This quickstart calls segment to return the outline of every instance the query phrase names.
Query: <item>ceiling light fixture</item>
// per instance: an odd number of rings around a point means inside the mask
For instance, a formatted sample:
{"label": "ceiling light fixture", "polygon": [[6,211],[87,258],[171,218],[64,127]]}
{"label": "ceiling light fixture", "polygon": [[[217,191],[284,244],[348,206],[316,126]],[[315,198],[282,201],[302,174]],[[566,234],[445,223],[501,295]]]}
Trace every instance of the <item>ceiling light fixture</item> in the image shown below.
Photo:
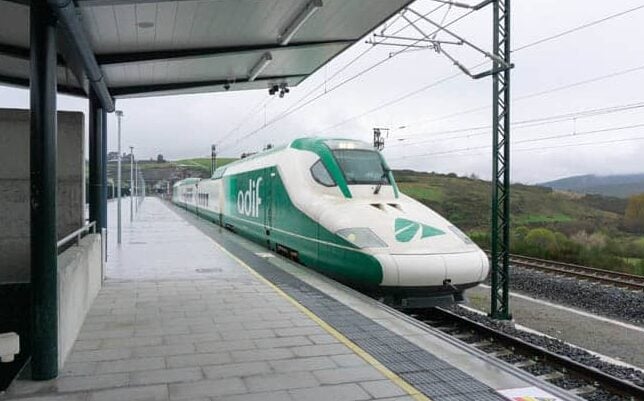
{"label": "ceiling light fixture", "polygon": [[280,34],[278,38],[278,43],[283,46],[288,44],[293,37],[306,21],[318,10],[323,6],[322,0],[310,0],[300,12],[296,16],[286,27]]}
{"label": "ceiling light fixture", "polygon": [[154,22],[139,22],[137,25],[138,27],[142,29],[146,29],[154,27]]}
{"label": "ceiling light fixture", "polygon": [[248,80],[250,82],[254,81],[259,75],[272,61],[272,56],[270,52],[265,52],[262,56],[256,65],[250,70]]}

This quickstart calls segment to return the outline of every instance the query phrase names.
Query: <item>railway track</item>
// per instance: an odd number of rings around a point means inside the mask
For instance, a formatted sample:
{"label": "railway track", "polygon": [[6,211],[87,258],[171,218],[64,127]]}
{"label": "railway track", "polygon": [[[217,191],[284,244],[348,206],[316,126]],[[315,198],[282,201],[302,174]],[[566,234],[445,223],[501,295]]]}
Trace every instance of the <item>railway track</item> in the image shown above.
{"label": "railway track", "polygon": [[636,275],[579,265],[575,264],[542,259],[518,255],[511,255],[510,260],[511,264],[519,267],[583,279],[609,285],[641,291],[644,290],[644,277]]}
{"label": "railway track", "polygon": [[499,358],[540,378],[589,400],[644,400],[644,388],[632,382],[612,375],[600,370],[521,339],[446,309],[438,308],[433,308],[422,312],[412,314],[413,317],[460,340],[465,342],[490,355]]}

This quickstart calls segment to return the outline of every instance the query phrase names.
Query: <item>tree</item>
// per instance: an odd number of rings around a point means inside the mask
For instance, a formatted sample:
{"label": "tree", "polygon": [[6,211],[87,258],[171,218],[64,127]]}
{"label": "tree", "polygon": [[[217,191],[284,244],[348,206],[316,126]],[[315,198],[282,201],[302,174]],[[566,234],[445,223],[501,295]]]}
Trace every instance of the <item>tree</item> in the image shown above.
{"label": "tree", "polygon": [[157,163],[164,163],[165,161],[165,160],[162,154],[158,154],[157,159]]}
{"label": "tree", "polygon": [[629,198],[627,206],[625,211],[624,222],[624,226],[629,230],[639,233],[644,233],[644,192],[638,195],[634,195]]}
{"label": "tree", "polygon": [[525,238],[526,244],[531,247],[540,254],[545,256],[545,255],[554,253],[558,250],[557,239],[553,232],[545,228],[537,228],[529,231]]}

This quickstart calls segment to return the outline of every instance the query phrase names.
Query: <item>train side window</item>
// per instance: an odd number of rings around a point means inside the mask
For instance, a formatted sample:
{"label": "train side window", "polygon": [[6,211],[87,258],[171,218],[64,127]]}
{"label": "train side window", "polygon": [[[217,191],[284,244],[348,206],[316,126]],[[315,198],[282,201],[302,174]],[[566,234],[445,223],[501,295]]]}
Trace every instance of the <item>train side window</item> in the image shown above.
{"label": "train side window", "polygon": [[324,165],[320,159],[310,168],[311,174],[315,181],[322,185],[329,187],[332,187],[336,185],[335,181],[333,179]]}
{"label": "train side window", "polygon": [[226,168],[220,168],[216,169],[211,178],[214,179],[218,179],[222,177],[226,170]]}

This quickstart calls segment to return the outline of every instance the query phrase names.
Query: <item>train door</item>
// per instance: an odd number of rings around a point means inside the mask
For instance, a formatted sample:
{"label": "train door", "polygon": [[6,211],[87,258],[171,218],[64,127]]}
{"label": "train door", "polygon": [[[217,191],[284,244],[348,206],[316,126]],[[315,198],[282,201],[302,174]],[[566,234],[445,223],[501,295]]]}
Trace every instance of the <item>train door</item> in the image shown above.
{"label": "train door", "polygon": [[197,182],[195,186],[195,193],[194,202],[195,212],[199,217],[199,210],[200,194],[199,183]]}
{"label": "train door", "polygon": [[265,204],[264,211],[264,227],[266,242],[269,249],[274,249],[274,244],[271,240],[271,230],[273,226],[273,215],[274,207],[273,187],[275,182],[276,172],[275,167],[271,167],[266,171],[268,172],[266,185],[264,185],[264,200]]}
{"label": "train door", "polygon": [[216,181],[215,185],[217,190],[218,218],[218,224],[223,227],[223,218],[225,202],[225,193],[224,189],[223,178],[221,178]]}

